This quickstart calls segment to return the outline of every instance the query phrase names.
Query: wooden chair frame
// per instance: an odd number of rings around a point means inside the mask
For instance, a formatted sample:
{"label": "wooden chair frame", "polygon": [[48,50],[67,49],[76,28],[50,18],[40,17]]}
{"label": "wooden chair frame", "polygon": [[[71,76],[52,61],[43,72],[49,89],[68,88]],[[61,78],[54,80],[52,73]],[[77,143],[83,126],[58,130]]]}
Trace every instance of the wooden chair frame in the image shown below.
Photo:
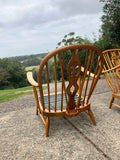
{"label": "wooden chair frame", "polygon": [[[49,118],[52,117],[68,116],[69,117],[78,115],[80,112],[84,112],[88,114],[90,117],[94,125],[96,125],[96,123],[92,112],[90,107],[90,103],[89,100],[96,85],[100,75],[101,74],[104,61],[102,53],[97,47],[91,45],[83,44],[79,44],[77,45],[72,45],[59,48],[53,51],[46,56],[42,61],[39,68],[38,73],[38,84],[33,78],[32,72],[28,72],[27,74],[27,78],[29,82],[33,87],[33,89],[37,105],[36,110],[36,114],[40,113],[39,114],[45,126],[46,130],[46,137],[48,137],[49,127]],[[60,97],[61,95],[60,102],[60,106],[59,110],[57,107],[58,99],[57,101],[58,95],[58,91],[57,86],[58,82],[57,77],[58,75],[57,66],[56,64],[58,60],[59,62],[61,77],[61,86]],[[49,65],[48,61],[52,58],[54,69],[54,93],[51,93],[50,82],[50,75],[52,74],[49,70]],[[42,76],[44,68],[46,68],[47,84],[47,100],[45,100],[45,96],[42,86],[43,88],[43,80]],[[67,76],[67,80],[68,84],[66,86],[65,75],[65,58],[68,54],[67,51],[69,51],[71,56],[68,63],[66,68]],[[93,68],[96,55],[100,57],[97,64],[96,65],[94,73],[92,73],[92,68]],[[80,57],[80,56],[84,54],[86,55],[85,60],[83,65],[81,64]],[[54,95],[54,105],[51,104],[51,95]],[[38,93],[36,89],[37,87],[39,88],[40,100],[38,94]],[[82,53],[83,50],[85,50],[85,53]],[[82,78],[81,76],[81,72],[83,73]],[[90,82],[90,77],[92,77],[92,79]],[[46,106],[46,102],[47,101],[47,109]],[[77,97],[77,100],[74,98]],[[64,102],[65,104],[65,109],[64,106]],[[90,87],[88,87],[89,85],[90,83]],[[84,89],[84,94],[83,92]]]}
{"label": "wooden chair frame", "polygon": [[108,84],[112,91],[112,97],[110,101],[109,107],[110,109],[112,105],[116,106],[116,107],[120,108],[120,105],[119,105],[115,103],[114,104],[114,100],[115,98],[120,99],[120,93],[119,95],[120,89],[120,72],[119,74],[120,68],[120,58],[119,60],[120,53],[120,49],[108,49],[110,50],[105,50],[103,53],[103,55],[105,62],[102,73],[104,73],[104,75]]}

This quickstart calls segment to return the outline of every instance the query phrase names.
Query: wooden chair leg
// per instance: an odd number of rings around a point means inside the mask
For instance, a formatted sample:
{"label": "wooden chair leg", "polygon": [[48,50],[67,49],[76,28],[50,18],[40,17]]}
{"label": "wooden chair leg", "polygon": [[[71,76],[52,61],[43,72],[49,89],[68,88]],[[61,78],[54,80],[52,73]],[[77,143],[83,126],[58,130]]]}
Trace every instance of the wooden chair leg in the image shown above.
{"label": "wooden chair leg", "polygon": [[38,106],[36,106],[36,115],[38,115]]}
{"label": "wooden chair leg", "polygon": [[46,129],[46,137],[48,137],[49,129],[49,117],[46,117],[46,121],[45,125]]}
{"label": "wooden chair leg", "polygon": [[39,102],[37,91],[37,90],[34,86],[33,88],[34,94],[37,106],[36,107],[36,115],[38,115]]}
{"label": "wooden chair leg", "polygon": [[114,100],[114,97],[112,96],[109,107],[111,109],[112,104]]}
{"label": "wooden chair leg", "polygon": [[90,108],[88,111],[88,113],[94,125],[96,125],[95,119],[92,111],[91,110]]}

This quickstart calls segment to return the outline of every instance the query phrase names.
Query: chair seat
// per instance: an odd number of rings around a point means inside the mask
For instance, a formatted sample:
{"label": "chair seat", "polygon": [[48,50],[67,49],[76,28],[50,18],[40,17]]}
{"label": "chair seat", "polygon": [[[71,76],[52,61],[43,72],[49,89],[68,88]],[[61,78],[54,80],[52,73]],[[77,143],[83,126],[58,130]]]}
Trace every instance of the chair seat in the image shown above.
{"label": "chair seat", "polygon": [[[57,110],[61,110],[61,103],[62,95],[61,94],[57,94],[56,109]],[[53,111],[55,109],[55,105],[54,107],[55,103],[55,95],[53,94],[51,95],[50,96],[50,107]],[[48,95],[45,95],[44,98],[45,109],[48,109],[49,105],[48,99]],[[65,94],[63,94],[63,106],[62,104],[63,110],[66,110],[66,103]],[[75,102],[77,102],[78,98],[79,98],[77,94],[75,97]],[[83,102],[83,98],[81,96],[80,101],[81,104]],[[41,102],[40,96],[39,98],[40,102]]]}
{"label": "chair seat", "polygon": [[117,92],[117,95],[120,95],[120,92]]}

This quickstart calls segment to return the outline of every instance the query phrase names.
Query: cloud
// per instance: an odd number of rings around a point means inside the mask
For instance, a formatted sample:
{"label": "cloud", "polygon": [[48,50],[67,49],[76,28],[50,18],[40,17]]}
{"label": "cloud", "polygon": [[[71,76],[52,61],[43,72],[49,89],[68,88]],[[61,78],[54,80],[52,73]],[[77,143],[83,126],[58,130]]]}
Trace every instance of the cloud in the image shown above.
{"label": "cloud", "polygon": [[[2,28],[4,27],[9,28],[20,27],[22,26],[30,28],[34,27],[38,25],[45,25],[52,22],[65,19],[65,18],[69,18],[75,16],[87,14],[87,15],[90,14],[99,13],[101,8],[101,4],[98,2],[100,1],[92,0],[92,4],[90,0],[75,0],[77,1],[69,0],[39,0],[41,1],[37,0],[31,1],[30,0],[26,1],[20,0],[22,1],[8,0],[10,1],[6,0],[4,1],[6,2],[2,1],[2,6],[0,14],[0,27]],[[93,2],[97,1],[96,2],[96,3]]]}
{"label": "cloud", "polygon": [[[53,21],[60,17],[59,14],[58,12],[57,14],[57,9],[54,8],[54,6],[52,6],[49,0],[35,0],[34,3],[29,0],[27,2],[27,4],[25,3],[26,1],[19,1],[19,3],[15,1],[11,1],[11,3],[8,3],[5,5],[8,1],[2,2],[0,16],[0,27],[3,28],[3,27],[8,28],[8,27],[10,28],[23,26],[25,27],[32,26],[41,25],[51,22],[49,21]],[[14,2],[16,3],[13,3]]]}
{"label": "cloud", "polygon": [[102,4],[98,1],[100,0],[91,0],[93,1],[87,0],[53,0],[52,3],[55,7],[56,7],[62,12],[68,16],[87,14],[92,14],[101,12],[101,8]]}
{"label": "cloud", "polygon": [[44,52],[52,50],[56,48],[57,43],[62,39],[64,35],[72,31],[78,35],[84,37],[85,35],[89,38],[93,37],[92,33],[98,34],[99,27],[101,23],[100,18],[102,14],[102,4],[97,0],[67,0],[26,0],[28,1],[22,0],[18,1],[14,0],[1,0],[0,3],[1,10],[0,15],[0,32],[2,39],[0,39],[0,56],[11,56],[36,53]]}

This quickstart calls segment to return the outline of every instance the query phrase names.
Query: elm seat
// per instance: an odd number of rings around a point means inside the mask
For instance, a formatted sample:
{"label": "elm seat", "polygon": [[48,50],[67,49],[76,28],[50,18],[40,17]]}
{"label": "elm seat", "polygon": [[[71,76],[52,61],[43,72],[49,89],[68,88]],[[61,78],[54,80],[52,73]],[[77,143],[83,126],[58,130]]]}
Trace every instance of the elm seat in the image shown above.
{"label": "elm seat", "polygon": [[112,96],[109,107],[110,109],[112,105],[113,105],[119,108],[120,108],[120,105],[119,105],[115,103],[114,104],[114,100],[115,98],[120,99],[120,58],[119,60],[120,54],[120,49],[112,49],[108,50],[105,50],[103,53],[104,61],[105,61],[103,69],[102,73],[103,72],[107,82],[112,91]]}
{"label": "elm seat", "polygon": [[[68,116],[69,117],[78,115],[81,111],[87,113],[90,117],[94,125],[96,125],[96,123],[91,109],[89,100],[96,85],[100,75],[101,74],[104,61],[103,56],[100,50],[96,47],[91,45],[83,44],[72,45],[63,47],[56,49],[48,54],[42,61],[39,68],[38,73],[38,83],[33,79],[32,72],[27,72],[27,78],[29,82],[33,87],[35,97],[37,105],[36,110],[36,114],[40,113],[39,114],[45,126],[46,130],[46,137],[48,136],[49,126],[50,117]],[[45,83],[48,89],[42,90]],[[36,90],[37,86],[39,89],[39,91]],[[38,93],[41,97],[39,99]]]}

